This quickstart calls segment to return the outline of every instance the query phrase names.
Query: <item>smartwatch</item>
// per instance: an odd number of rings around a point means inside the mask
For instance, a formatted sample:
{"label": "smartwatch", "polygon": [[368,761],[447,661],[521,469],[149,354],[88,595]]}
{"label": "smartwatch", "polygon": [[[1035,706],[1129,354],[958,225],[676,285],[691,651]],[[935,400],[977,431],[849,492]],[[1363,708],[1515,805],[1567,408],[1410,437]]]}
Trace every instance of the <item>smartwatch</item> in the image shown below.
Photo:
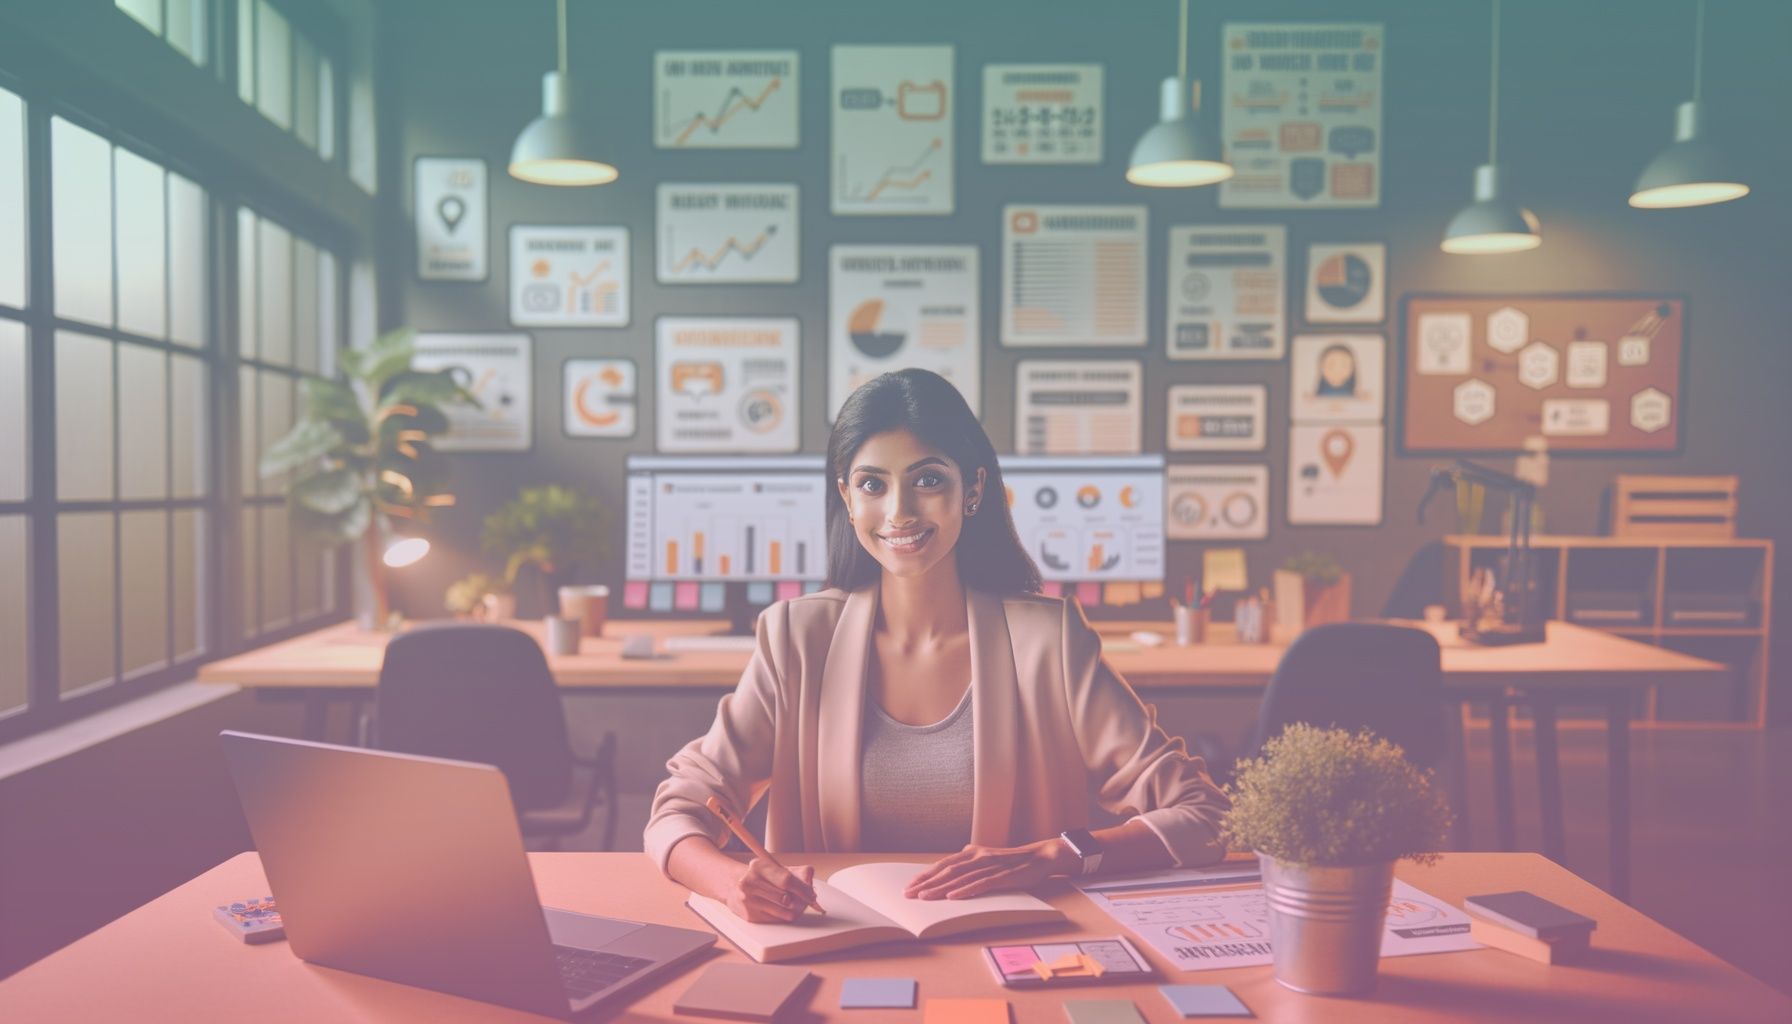
{"label": "smartwatch", "polygon": [[1103,846],[1088,829],[1075,829],[1062,832],[1060,837],[1069,848],[1081,858],[1082,864],[1081,874],[1085,876],[1093,874],[1098,870],[1103,854]]}

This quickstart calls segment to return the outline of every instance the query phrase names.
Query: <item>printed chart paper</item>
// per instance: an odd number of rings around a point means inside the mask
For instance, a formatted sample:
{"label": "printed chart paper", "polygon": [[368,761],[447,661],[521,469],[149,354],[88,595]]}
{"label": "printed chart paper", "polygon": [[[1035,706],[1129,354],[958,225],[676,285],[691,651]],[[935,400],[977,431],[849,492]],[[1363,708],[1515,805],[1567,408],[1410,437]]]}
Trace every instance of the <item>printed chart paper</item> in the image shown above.
{"label": "printed chart paper", "polygon": [[798,187],[794,185],[747,185],[661,184],[657,190],[657,281],[667,284],[745,283],[788,283],[799,279]]}
{"label": "printed chart paper", "polygon": [[638,383],[635,363],[630,359],[607,358],[603,359],[571,359],[562,364],[564,413],[563,431],[571,437],[630,438],[636,433]]}
{"label": "printed chart paper", "polygon": [[1146,343],[1146,277],[1147,209],[1143,206],[1011,206],[1004,207],[1001,342],[1011,346],[1128,346]]}
{"label": "printed chart paper", "polygon": [[1018,537],[1037,564],[1044,579],[1055,581],[1162,581],[1165,572],[1164,509],[1164,464],[1162,455],[1121,458],[1069,458],[1002,456],[999,460]]}
{"label": "printed chart paper", "polygon": [[1173,451],[1229,451],[1262,450],[1266,445],[1266,418],[1267,388],[1262,385],[1173,385],[1168,388],[1167,449]]}
{"label": "printed chart paper", "polygon": [[1017,364],[1015,449],[1020,454],[1058,455],[1071,454],[1135,454],[1142,450],[1142,367],[1137,360],[1086,360],[1064,361],[1022,360]]}
{"label": "printed chart paper", "polygon": [[1223,26],[1222,142],[1236,175],[1219,185],[1221,208],[1371,208],[1379,205],[1381,172],[1383,27],[1379,24],[1279,23],[1228,23]]}
{"label": "printed chart paper", "polygon": [[975,246],[839,245],[830,248],[829,304],[829,416],[831,421],[852,391],[883,372],[912,367],[938,372],[957,387],[974,413],[980,409],[980,360],[979,251]]}
{"label": "printed chart paper", "polygon": [[1103,68],[1098,64],[991,64],[984,67],[982,160],[989,164],[1099,164],[1102,158]]}
{"label": "printed chart paper", "polygon": [[1279,225],[1243,226],[1171,227],[1168,252],[1168,356],[1173,359],[1279,359],[1285,352],[1285,299],[1286,228]]}
{"label": "printed chart paper", "polygon": [[423,280],[482,281],[487,277],[486,168],[484,160],[423,157],[414,162],[413,194],[419,278]]}
{"label": "printed chart paper", "polygon": [[832,212],[837,215],[945,215],[954,212],[953,150],[955,93],[952,46],[833,46],[832,51]]}
{"label": "printed chart paper", "polygon": [[532,337],[519,333],[462,334],[458,333],[421,333],[416,336],[412,368],[426,371],[451,370],[453,378],[476,397],[480,407],[458,404],[441,406],[449,422],[449,431],[432,439],[432,447],[443,452],[527,451],[532,445]]}
{"label": "printed chart paper", "polygon": [[[826,577],[825,497],[830,486],[821,456],[699,458],[687,456],[631,456],[628,461],[627,579],[643,581],[819,581]],[[648,594],[652,610],[672,610],[671,582],[659,602]],[[701,589],[691,594],[693,608],[701,603]]]}
{"label": "printed chart paper", "polygon": [[1379,334],[1333,334],[1296,336],[1291,357],[1291,419],[1297,422],[1381,422],[1385,407],[1385,339]]}
{"label": "printed chart paper", "polygon": [[[1266,898],[1257,865],[1229,865],[1221,868],[1169,871],[1123,879],[1075,884],[1092,902],[1182,970],[1209,970],[1273,963]],[[1481,945],[1470,937],[1470,920],[1460,909],[1395,878],[1381,944],[1381,957],[1478,949]]]}
{"label": "printed chart paper", "polygon": [[793,149],[799,146],[799,55],[793,50],[760,51],[658,51],[654,58],[654,140],[657,148]]}
{"label": "printed chart paper", "polygon": [[1377,525],[1382,519],[1383,433],[1382,425],[1298,424],[1291,426],[1287,518],[1290,524],[1302,525],[1319,524]]}
{"label": "printed chart paper", "polygon": [[657,319],[657,448],[666,452],[792,452],[799,447],[797,417],[799,324],[795,319],[753,318],[661,318]]}
{"label": "printed chart paper", "polygon": [[535,326],[618,327],[629,324],[629,260],[628,229],[619,227],[558,227],[512,226],[511,233],[510,283],[512,324]]}
{"label": "printed chart paper", "polygon": [[1312,323],[1378,323],[1385,319],[1386,245],[1379,243],[1343,243],[1308,245],[1306,288],[1306,319]]}
{"label": "printed chart paper", "polygon": [[1226,464],[1201,465],[1179,464],[1168,466],[1165,489],[1167,498],[1166,529],[1170,539],[1199,540],[1261,539],[1267,537],[1269,521],[1269,470],[1267,466]]}

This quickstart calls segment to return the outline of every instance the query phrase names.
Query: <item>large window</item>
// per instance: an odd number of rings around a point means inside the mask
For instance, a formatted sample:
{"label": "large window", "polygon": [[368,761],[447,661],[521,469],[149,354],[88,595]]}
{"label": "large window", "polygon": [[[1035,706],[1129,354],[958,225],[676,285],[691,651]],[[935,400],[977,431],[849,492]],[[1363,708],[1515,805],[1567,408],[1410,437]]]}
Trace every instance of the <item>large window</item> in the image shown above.
{"label": "large window", "polygon": [[209,0],[114,0],[116,7],[154,34],[161,37],[172,47],[197,66],[207,65],[208,20]]}
{"label": "large window", "polygon": [[337,147],[336,97],[337,93],[336,62],[321,48],[311,34],[292,23],[282,8],[267,0],[236,0],[236,70],[239,97],[280,128],[287,130],[326,161],[334,161]]}

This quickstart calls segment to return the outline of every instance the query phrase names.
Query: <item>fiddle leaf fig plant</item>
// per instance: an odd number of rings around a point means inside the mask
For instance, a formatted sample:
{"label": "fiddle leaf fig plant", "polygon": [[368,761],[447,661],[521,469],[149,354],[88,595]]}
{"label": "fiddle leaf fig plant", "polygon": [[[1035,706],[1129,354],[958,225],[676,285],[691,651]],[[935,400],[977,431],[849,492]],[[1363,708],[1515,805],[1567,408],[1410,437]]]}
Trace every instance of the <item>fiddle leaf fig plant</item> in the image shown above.
{"label": "fiddle leaf fig plant", "polygon": [[573,579],[582,565],[600,560],[604,554],[603,533],[607,517],[599,501],[574,488],[548,485],[523,489],[516,497],[484,520],[483,543],[488,552],[506,558],[504,579],[513,585],[523,567],[533,565],[541,572],[546,607],[553,607],[556,583]]}

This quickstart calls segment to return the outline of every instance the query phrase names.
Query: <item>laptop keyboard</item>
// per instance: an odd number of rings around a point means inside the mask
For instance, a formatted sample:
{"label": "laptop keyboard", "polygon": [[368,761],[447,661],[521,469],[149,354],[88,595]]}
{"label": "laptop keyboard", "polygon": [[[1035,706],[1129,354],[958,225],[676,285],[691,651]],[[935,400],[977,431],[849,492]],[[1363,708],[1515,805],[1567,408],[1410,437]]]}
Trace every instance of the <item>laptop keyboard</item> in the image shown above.
{"label": "laptop keyboard", "polygon": [[566,991],[575,1000],[595,994],[608,988],[656,962],[652,960],[555,945],[556,962]]}

